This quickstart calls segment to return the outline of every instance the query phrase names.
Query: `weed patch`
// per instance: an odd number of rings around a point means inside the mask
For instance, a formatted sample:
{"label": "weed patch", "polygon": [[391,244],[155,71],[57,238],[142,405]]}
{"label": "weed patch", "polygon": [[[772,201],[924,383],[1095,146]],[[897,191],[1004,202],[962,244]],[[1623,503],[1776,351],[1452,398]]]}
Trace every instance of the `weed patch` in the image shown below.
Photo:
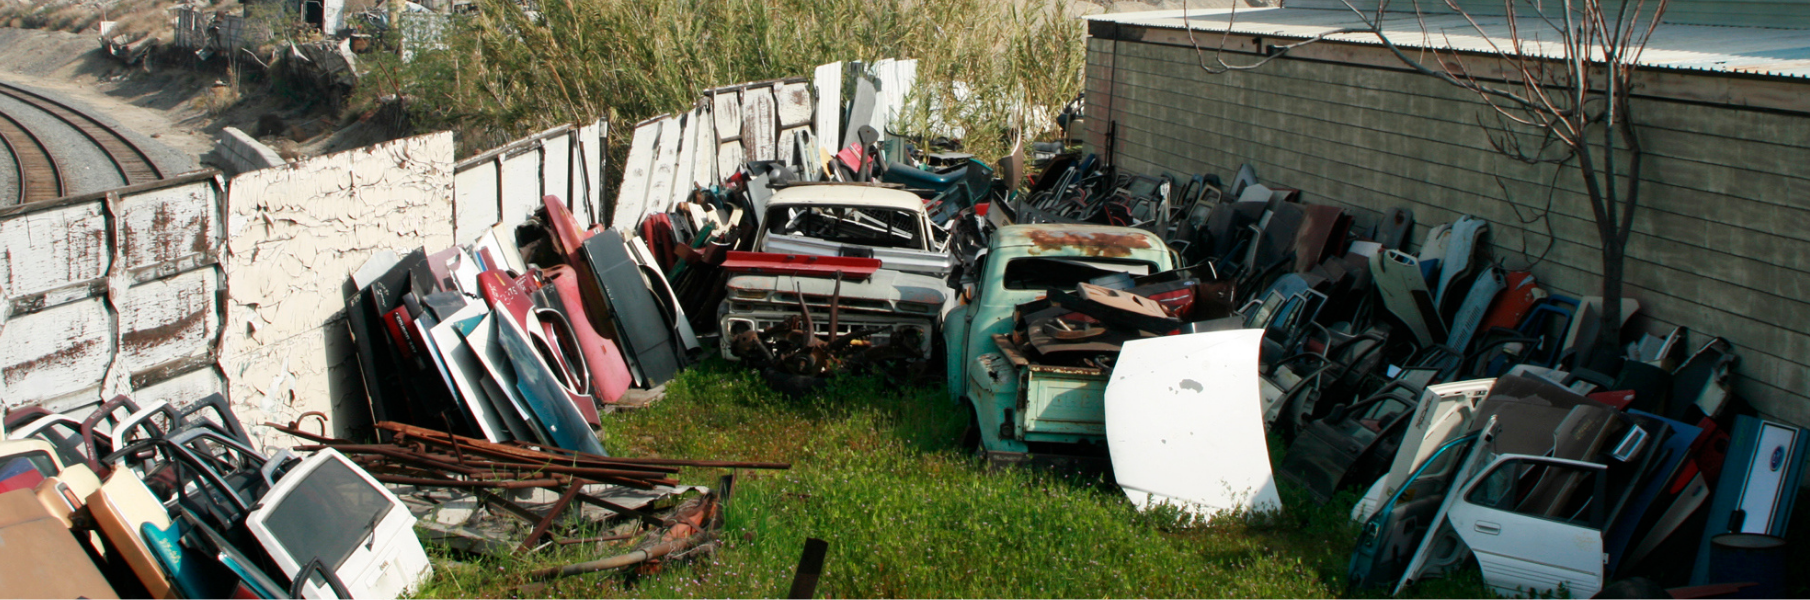
{"label": "weed patch", "polygon": [[[809,398],[789,399],[767,388],[757,376],[717,360],[687,371],[669,385],[667,397],[649,409],[609,419],[604,438],[609,451],[620,455],[792,462],[787,471],[740,471],[723,535],[724,546],[710,561],[671,565],[652,575],[600,574],[558,581],[534,594],[561,597],[773,597],[786,592],[806,536],[831,542],[818,592],[821,597],[1325,597],[1342,595],[1345,569],[1356,531],[1345,517],[1356,496],[1348,492],[1325,506],[1314,506],[1299,489],[1284,486],[1284,512],[1229,515],[1203,521],[1172,510],[1137,511],[1116,488],[1089,477],[1024,468],[990,470],[956,447],[967,416],[938,389],[899,388],[870,377],[844,377]],[[621,549],[575,548],[519,559],[454,557],[436,549],[445,562],[421,596],[507,596],[526,570],[614,554]],[[1480,581],[1471,575],[1417,586],[1412,595],[1467,597],[1486,595]],[[721,471],[693,468],[680,476],[687,483],[712,484]]]}

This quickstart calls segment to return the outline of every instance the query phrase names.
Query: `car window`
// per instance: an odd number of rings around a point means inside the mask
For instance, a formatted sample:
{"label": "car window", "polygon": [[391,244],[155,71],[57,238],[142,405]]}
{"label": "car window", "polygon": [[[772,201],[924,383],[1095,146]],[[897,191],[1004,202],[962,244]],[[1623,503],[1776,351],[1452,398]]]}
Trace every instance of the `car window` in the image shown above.
{"label": "car window", "polygon": [[1466,496],[1466,501],[1476,505],[1587,527],[1596,527],[1596,503],[1600,494],[1599,482],[1601,470],[1564,464],[1516,459],[1502,462],[1485,474]]}
{"label": "car window", "polygon": [[265,525],[297,564],[304,564],[316,557],[336,571],[357,546],[370,536],[378,521],[394,507],[381,492],[339,460],[328,460],[307,475],[303,481],[275,504],[264,520]]}
{"label": "car window", "polygon": [[1010,260],[1005,266],[1002,283],[1006,289],[1027,290],[1074,289],[1078,284],[1103,277],[1124,274],[1135,276],[1149,275],[1154,269],[1154,265],[1148,261],[1083,257],[1023,257]]}
{"label": "car window", "polygon": [[768,234],[811,237],[837,243],[887,248],[927,249],[917,212],[877,207],[826,206],[816,205],[787,205],[773,208],[768,214]]}

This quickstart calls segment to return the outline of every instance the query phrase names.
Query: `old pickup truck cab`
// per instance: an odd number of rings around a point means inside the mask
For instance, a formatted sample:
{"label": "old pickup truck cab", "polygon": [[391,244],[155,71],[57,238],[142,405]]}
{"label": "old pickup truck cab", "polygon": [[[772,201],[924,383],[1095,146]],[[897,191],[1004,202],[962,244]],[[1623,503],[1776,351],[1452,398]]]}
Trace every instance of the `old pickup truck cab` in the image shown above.
{"label": "old pickup truck cab", "polygon": [[1138,229],[1088,224],[1006,225],[992,235],[988,247],[964,275],[959,304],[946,315],[942,329],[947,349],[947,384],[952,399],[971,407],[981,449],[995,462],[1016,462],[1032,451],[1033,445],[1104,442],[1104,391],[1110,373],[1102,369],[1031,364],[1012,348],[1002,348],[996,336],[1008,336],[1014,327],[1014,307],[1044,297],[1050,289],[1074,289],[1077,283],[1115,273],[1150,274],[1177,268],[1175,256],[1156,235]]}
{"label": "old pickup truck cab", "polygon": [[761,252],[825,256],[861,256],[882,260],[883,268],[940,278],[947,276],[955,261],[946,251],[947,236],[942,230],[931,225],[921,198],[914,194],[897,189],[861,184],[807,184],[784,187],[770,197],[754,249]]}

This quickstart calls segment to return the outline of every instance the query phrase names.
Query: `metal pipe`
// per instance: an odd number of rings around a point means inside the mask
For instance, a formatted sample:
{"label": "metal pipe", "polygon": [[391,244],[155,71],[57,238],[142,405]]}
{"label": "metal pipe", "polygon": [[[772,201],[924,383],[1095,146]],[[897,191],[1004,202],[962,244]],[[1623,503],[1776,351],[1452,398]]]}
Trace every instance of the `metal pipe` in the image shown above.
{"label": "metal pipe", "polygon": [[648,548],[598,560],[538,570],[529,573],[529,579],[546,580],[631,566],[662,557],[677,551],[686,549],[708,541],[712,536],[705,532],[685,538],[666,541],[654,545]]}

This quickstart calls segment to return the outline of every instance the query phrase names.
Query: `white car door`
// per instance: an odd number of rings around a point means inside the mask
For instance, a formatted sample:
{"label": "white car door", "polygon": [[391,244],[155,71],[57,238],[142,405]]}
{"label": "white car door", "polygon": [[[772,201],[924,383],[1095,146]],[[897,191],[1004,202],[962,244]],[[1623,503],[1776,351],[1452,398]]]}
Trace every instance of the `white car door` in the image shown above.
{"label": "white car door", "polygon": [[1487,584],[1508,595],[1554,590],[1563,584],[1572,597],[1591,597],[1603,586],[1604,562],[1601,525],[1606,510],[1601,503],[1604,466],[1596,463],[1520,455],[1502,455],[1467,485],[1448,513],[1450,525],[1476,556]]}
{"label": "white car door", "polygon": [[[292,578],[310,562],[317,559],[337,575],[354,598],[395,598],[407,593],[431,573],[431,565],[413,529],[415,519],[399,500],[363,470],[332,449],[320,450],[283,477],[246,518],[247,526],[287,578]],[[303,588],[303,597],[320,598],[333,594],[326,583],[316,578]]]}

